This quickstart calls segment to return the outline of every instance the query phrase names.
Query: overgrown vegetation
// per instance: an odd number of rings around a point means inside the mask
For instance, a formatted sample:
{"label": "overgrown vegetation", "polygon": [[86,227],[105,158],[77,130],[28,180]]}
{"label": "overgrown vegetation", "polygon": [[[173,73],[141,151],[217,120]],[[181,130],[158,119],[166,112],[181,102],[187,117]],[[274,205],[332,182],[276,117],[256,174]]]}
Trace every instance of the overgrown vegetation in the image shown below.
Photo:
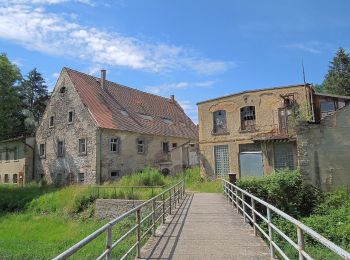
{"label": "overgrown vegetation", "polygon": [[[182,178],[186,180],[187,189],[198,192],[221,192],[221,181],[210,181],[200,176],[199,169],[190,169],[175,177],[164,176],[156,170],[151,168],[146,168],[141,172],[125,176],[116,182],[106,184],[99,188],[92,186],[69,186],[60,188],[47,186],[42,187],[36,184],[32,184],[22,188],[6,185],[0,187],[0,207],[1,211],[0,218],[0,259],[46,259],[51,258],[68,248],[106,223],[107,222],[92,218],[94,210],[94,201],[98,198],[148,199],[165,189]],[[102,235],[90,245],[80,251],[73,259],[92,259],[102,252],[105,246],[105,236]],[[125,233],[134,223],[131,219],[127,219],[113,229],[114,239]],[[119,257],[126,252],[127,245],[134,242],[135,236],[131,236],[125,243],[121,244],[114,253],[114,257]],[[163,188],[133,188],[129,186],[163,186]]]}
{"label": "overgrown vegetation", "polygon": [[[350,250],[350,193],[345,189],[339,189],[330,193],[323,193],[317,189],[309,185],[302,184],[301,174],[297,171],[292,171],[284,170],[265,177],[258,177],[246,178],[238,181],[237,185],[255,195],[259,197],[296,218],[300,221],[339,246],[346,250]],[[306,246],[306,250],[310,255],[316,259],[337,259],[336,255],[326,248],[322,246],[308,235],[305,235]],[[297,241],[296,227],[284,219],[273,214],[273,223],[279,228],[295,242]],[[281,237],[275,232],[275,239],[277,243],[291,259],[298,259],[297,251],[292,247]],[[262,207],[257,208],[262,214],[266,216],[266,209]],[[266,225],[262,224],[266,228]]]}

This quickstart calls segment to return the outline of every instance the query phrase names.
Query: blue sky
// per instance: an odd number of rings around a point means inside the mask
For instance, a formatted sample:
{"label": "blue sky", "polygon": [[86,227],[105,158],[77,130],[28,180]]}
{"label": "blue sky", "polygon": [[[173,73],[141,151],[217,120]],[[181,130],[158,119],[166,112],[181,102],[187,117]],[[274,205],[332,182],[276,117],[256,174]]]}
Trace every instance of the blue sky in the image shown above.
{"label": "blue sky", "polygon": [[62,67],[66,66],[98,76],[100,68],[106,68],[108,80],[167,97],[173,94],[191,118],[197,123],[196,102],[245,90],[301,83],[303,81],[301,64],[303,59],[307,81],[311,83],[321,83],[328,68],[329,62],[340,45],[350,51],[350,23],[348,17],[350,1],[304,0],[229,1],[181,0],[174,1],[154,0],[107,0],[103,1],[91,0],[0,0],[0,52],[5,52],[20,68],[24,75],[35,67],[43,74],[50,88],[52,88]]}

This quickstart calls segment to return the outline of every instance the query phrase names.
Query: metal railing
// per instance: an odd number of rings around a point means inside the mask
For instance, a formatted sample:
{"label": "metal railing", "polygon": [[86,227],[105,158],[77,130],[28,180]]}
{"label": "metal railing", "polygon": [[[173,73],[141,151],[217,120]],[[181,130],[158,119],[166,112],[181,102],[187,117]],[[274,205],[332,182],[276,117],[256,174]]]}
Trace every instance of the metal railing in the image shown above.
{"label": "metal railing", "polygon": [[[65,259],[74,254],[79,250],[104,233],[106,233],[106,248],[104,252],[95,259],[112,259],[112,250],[119,244],[135,232],[136,238],[136,242],[129,247],[127,251],[120,259],[124,259],[127,257],[136,249],[136,256],[141,257],[141,241],[151,232],[154,237],[157,225],[161,221],[165,224],[165,219],[168,214],[171,215],[174,208],[178,205],[185,194],[185,183],[183,179],[159,194],[121,215],[97,230],[73,246],[54,258],[54,260]],[[114,242],[112,239],[112,235],[113,227],[128,217],[135,215],[136,224]],[[151,206],[151,212],[143,217],[141,211],[148,206]],[[143,232],[141,225],[145,223],[151,218],[151,225]],[[157,218],[156,216],[156,212],[160,210],[161,212]]]}
{"label": "metal railing", "polygon": [[[275,232],[286,241],[295,249],[298,251],[299,256],[299,260],[308,259],[314,259],[305,251],[305,241],[304,234],[308,235],[333,252],[344,259],[350,260],[350,253],[346,251],[302,223],[277,208],[242,189],[223,179],[223,185],[224,193],[229,201],[237,208],[237,213],[241,212],[245,222],[250,221],[253,227],[255,236],[258,231],[266,238],[269,244],[271,259],[276,256],[276,251],[285,259],[290,259],[280,247],[279,247],[274,239],[273,233]],[[295,226],[297,237],[297,242],[294,241],[273,223],[272,212],[283,218]],[[262,221],[257,221],[257,217],[267,224],[268,229],[265,231],[258,223]],[[266,208],[266,216],[257,210],[259,204]],[[250,204],[245,200],[250,197]]]}

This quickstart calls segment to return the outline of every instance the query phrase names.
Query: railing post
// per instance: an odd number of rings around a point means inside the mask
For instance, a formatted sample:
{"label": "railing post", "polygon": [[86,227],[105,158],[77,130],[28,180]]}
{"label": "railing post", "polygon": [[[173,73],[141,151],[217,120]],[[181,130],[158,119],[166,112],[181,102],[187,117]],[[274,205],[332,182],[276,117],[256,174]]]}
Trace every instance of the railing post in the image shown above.
{"label": "railing post", "polygon": [[170,196],[169,197],[169,215],[172,215],[172,201],[171,188],[169,191]]}
{"label": "railing post", "polygon": [[252,213],[253,223],[254,235],[257,236],[256,224],[256,220],[255,207],[255,201],[252,197],[251,199]]}
{"label": "railing post", "polygon": [[179,206],[180,204],[180,195],[181,197],[180,193],[181,194],[180,190],[180,186],[178,186],[177,197],[177,201]]}
{"label": "railing post", "polygon": [[268,226],[269,236],[270,252],[270,257],[273,259],[275,256],[275,252],[273,251],[275,251],[272,243],[273,239],[273,234],[271,225],[272,221],[271,211],[269,207],[267,207],[267,212]]}
{"label": "railing post", "polygon": [[183,196],[185,196],[185,190],[186,186],[185,185],[185,181],[182,182]]}
{"label": "railing post", "polygon": [[111,254],[112,250],[111,251],[112,243],[112,226],[110,223],[109,226],[107,230],[106,247],[107,250],[108,248],[108,254],[107,254],[105,259],[108,260],[112,259],[111,258]]}
{"label": "railing post", "polygon": [[155,224],[156,218],[156,203],[155,199],[153,199],[152,204],[152,235],[155,236],[156,226],[156,222]]}
{"label": "railing post", "polygon": [[141,219],[141,210],[139,209],[137,209],[136,214],[137,230],[137,248],[136,246],[137,253],[137,257],[140,258],[141,256],[141,223],[140,225]]}
{"label": "railing post", "polygon": [[234,189],[233,185],[230,185],[230,190],[231,198],[232,208],[234,205],[234,196],[233,191],[234,193]]}
{"label": "railing post", "polygon": [[238,191],[239,190],[235,189],[235,193],[236,203],[236,208],[238,214],[239,212],[239,207],[237,206],[239,206]]}
{"label": "railing post", "polygon": [[297,234],[298,244],[299,250],[298,248],[299,256],[299,260],[304,260],[304,255],[303,257],[302,250],[303,252],[305,247],[304,240],[304,234],[302,229],[298,226],[297,227]]}
{"label": "railing post", "polygon": [[245,198],[243,191],[242,193],[242,204],[243,212],[244,222],[247,222],[246,217],[246,213],[245,215],[246,210],[246,206],[244,202],[244,198]]}
{"label": "railing post", "polygon": [[162,195],[162,224],[166,223],[165,222],[165,203],[164,192]]}

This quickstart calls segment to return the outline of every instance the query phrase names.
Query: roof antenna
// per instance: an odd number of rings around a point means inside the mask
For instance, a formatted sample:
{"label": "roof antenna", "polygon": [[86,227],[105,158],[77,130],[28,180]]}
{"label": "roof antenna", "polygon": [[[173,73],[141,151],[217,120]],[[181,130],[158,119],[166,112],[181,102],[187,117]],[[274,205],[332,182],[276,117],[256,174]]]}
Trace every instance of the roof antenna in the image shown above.
{"label": "roof antenna", "polygon": [[306,81],[305,72],[303,60],[302,58],[302,69],[303,77],[304,85],[306,85]]}

